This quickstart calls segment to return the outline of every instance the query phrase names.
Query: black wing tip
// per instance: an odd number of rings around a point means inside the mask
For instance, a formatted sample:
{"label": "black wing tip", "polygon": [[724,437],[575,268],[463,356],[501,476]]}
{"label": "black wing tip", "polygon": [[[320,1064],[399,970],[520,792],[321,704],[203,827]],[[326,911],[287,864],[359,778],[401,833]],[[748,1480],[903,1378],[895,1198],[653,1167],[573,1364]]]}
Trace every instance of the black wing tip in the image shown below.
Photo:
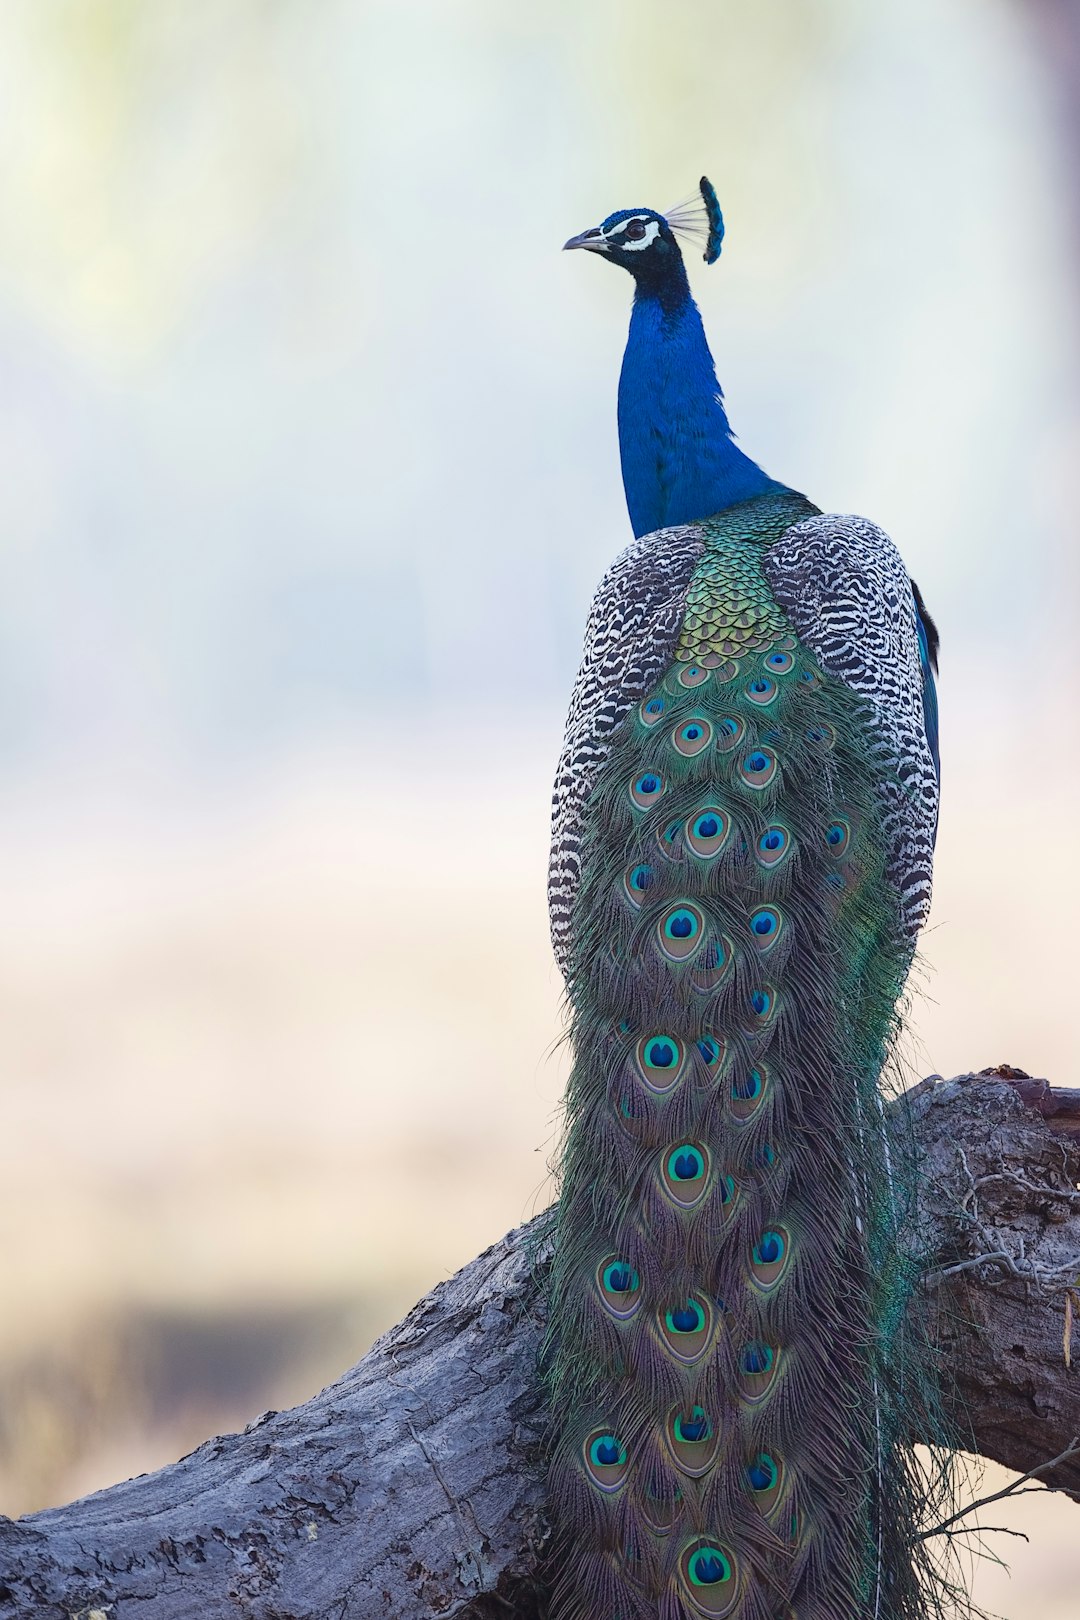
{"label": "black wing tip", "polygon": [[940,644],[940,634],[934,621],[927,610],[922,594],[916,582],[912,580],[911,585],[916,607],[926,634],[929,661],[934,674],[938,674],[938,659]]}

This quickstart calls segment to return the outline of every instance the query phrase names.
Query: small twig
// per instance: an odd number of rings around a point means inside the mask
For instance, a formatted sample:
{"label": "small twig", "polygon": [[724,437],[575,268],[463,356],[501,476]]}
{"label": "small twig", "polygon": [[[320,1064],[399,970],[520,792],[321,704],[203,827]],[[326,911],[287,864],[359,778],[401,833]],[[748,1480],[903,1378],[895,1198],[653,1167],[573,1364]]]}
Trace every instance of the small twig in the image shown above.
{"label": "small twig", "polygon": [[1048,1271],[1041,1270],[1022,1253],[1019,1257],[1023,1264],[1019,1266],[1013,1257],[1002,1251],[987,1251],[961,1262],[926,1273],[922,1280],[925,1287],[933,1288],[952,1276],[990,1264],[998,1264],[1012,1277],[1035,1285],[1046,1293],[1056,1291],[1066,1278],[1071,1281],[1076,1271],[1076,1262],[1069,1261]]}
{"label": "small twig", "polygon": [[972,1534],[978,1535],[1000,1533],[1020,1538],[1028,1542],[1030,1538],[1027,1533],[1012,1528],[1001,1526],[971,1526],[937,1530],[932,1532],[926,1532],[925,1536],[940,1534],[950,1539],[957,1536]]}
{"label": "small twig", "polygon": [[992,1263],[1001,1265],[1012,1275],[1019,1278],[1027,1278],[1028,1274],[1019,1269],[1010,1255],[1003,1250],[999,1250],[978,1255],[969,1259],[929,1273],[923,1279],[924,1285],[929,1288],[937,1286],[941,1282],[952,1276]]}
{"label": "small twig", "polygon": [[1080,1190],[1054,1187],[1046,1184],[1040,1185],[1015,1172],[1002,1170],[980,1176],[975,1183],[976,1190],[990,1183],[1002,1181],[1035,1194],[1050,1201],[1072,1202],[1080,1204]]}
{"label": "small twig", "polygon": [[968,1184],[968,1190],[961,1201],[960,1207],[963,1213],[978,1221],[980,1217],[977,1205],[973,1213],[970,1207],[973,1199],[977,1199],[977,1184],[972,1174],[965,1150],[962,1145],[958,1145],[957,1153],[963,1167]]}
{"label": "small twig", "polygon": [[[1080,1435],[1073,1437],[1068,1446],[1055,1457],[1036,1466],[1017,1478],[1014,1482],[998,1491],[977,1499],[952,1515],[937,1526],[920,1534],[919,1540],[949,1533],[949,1527],[981,1508],[994,1502],[1018,1494],[1027,1494],[1021,1488],[1029,1481],[1080,1455]],[[974,1526],[969,1528],[973,1534],[980,1528]]]}

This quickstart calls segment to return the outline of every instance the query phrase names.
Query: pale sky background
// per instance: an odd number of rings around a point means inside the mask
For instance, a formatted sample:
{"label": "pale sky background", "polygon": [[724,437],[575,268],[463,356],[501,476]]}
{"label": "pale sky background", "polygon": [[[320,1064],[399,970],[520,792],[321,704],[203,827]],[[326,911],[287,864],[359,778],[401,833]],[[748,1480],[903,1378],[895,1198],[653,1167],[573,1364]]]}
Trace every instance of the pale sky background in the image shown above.
{"label": "pale sky background", "polygon": [[[607,267],[558,253],[562,240],[621,206],[669,206],[711,175],[729,224],[721,263],[690,266],[735,427],[751,455],[827,509],[864,512],[890,529],[941,627],[945,807],[912,1066],[949,1073],[1002,1061],[1073,1082],[1070,983],[1076,972],[1077,707],[1075,490],[1080,404],[1070,157],[1019,5],[997,0],[544,0],[529,7],[456,0],[9,0],[0,13],[0,766],[0,1241],[8,1270],[0,1377],[20,1378],[49,1345],[62,1384],[86,1339],[149,1309],[193,1313],[361,1301],[367,1338],[427,1287],[546,1202],[545,1167],[565,1066],[542,894],[549,784],[591,589],[630,534],[619,481],[614,402],[631,287]],[[0,1423],[2,1505],[17,1512],[165,1461],[216,1426],[252,1415],[224,1398],[176,1420],[104,1403],[83,1434],[35,1384],[36,1428]],[[1014,1582],[984,1588],[1009,1620],[1074,1617],[1062,1553],[1077,1510],[1054,1504]],[[283,1383],[298,1400],[364,1348],[355,1337]]]}

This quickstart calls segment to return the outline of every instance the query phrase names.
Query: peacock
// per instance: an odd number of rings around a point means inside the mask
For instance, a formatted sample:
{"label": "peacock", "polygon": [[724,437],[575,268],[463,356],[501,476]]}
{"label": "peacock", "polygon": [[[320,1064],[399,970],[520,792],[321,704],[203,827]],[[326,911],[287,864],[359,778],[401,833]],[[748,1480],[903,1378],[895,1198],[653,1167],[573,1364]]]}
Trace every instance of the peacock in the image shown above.
{"label": "peacock", "polygon": [[914,1172],[886,1127],[881,1091],[918,930],[929,906],[938,805],[937,630],[888,535],[862,517],[825,515],[804,495],[769,476],[736,445],[677,237],[699,237],[707,264],[718,259],[725,227],[714,188],[704,177],[693,207],[622,209],[566,243],[630,271],[635,292],[617,399],[621,470],[634,539],[605,574],[593,601],[554,788],[549,898],[553,947],[565,977],[572,1047],[545,1359],[551,1402],[552,1620],[913,1620],[934,1607],[919,1530],[921,1479],[909,1443],[936,1369],[904,1316],[913,1267],[899,1232]]}

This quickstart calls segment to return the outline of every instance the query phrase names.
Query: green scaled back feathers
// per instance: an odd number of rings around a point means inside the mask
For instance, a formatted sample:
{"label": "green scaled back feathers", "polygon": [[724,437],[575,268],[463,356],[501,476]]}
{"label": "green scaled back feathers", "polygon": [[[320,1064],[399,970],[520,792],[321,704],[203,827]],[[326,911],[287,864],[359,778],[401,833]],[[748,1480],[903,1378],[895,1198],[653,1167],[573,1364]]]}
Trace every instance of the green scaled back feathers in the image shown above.
{"label": "green scaled back feathers", "polygon": [[885,1138],[878,1086],[911,953],[898,928],[861,701],[807,655],[771,596],[762,569],[763,548],[813,507],[785,494],[744,507],[710,520],[674,662],[618,730],[588,805],[568,980],[574,1049],[553,1278],[548,1362],[556,1439],[549,1486],[555,1524],[553,1620],[902,1620],[922,1614],[910,1459],[903,1447],[920,1381],[903,1325],[909,1282],[894,1232],[904,1196]]}

